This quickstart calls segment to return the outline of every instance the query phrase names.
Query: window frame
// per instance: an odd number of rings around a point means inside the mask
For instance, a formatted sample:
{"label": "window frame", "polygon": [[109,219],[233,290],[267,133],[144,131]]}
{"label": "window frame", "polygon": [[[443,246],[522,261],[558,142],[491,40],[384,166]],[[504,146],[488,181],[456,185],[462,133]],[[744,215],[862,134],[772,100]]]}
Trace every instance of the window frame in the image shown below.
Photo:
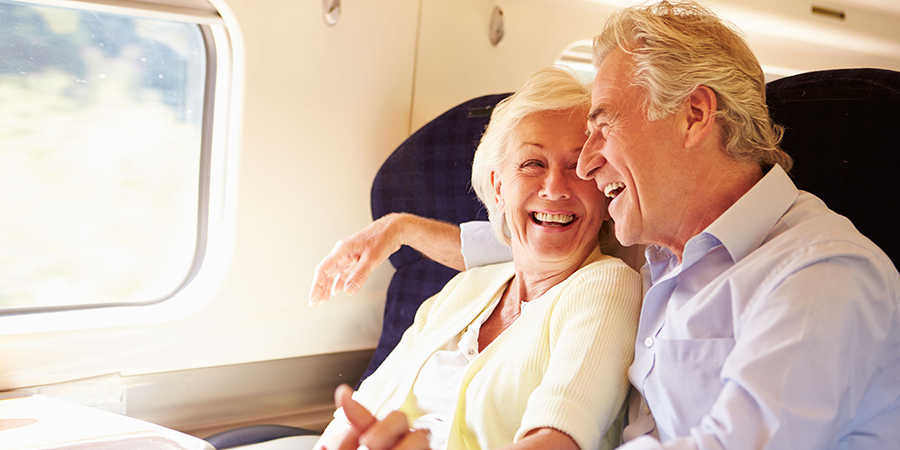
{"label": "window frame", "polygon": [[0,310],[0,335],[159,323],[179,320],[195,312],[208,303],[223,281],[232,256],[237,167],[240,132],[239,123],[242,94],[243,42],[233,14],[224,4],[213,5],[203,0],[160,0],[164,5],[147,1],[121,1],[114,5],[92,1],[54,0],[10,0],[16,3],[41,6],[51,6],[189,23],[199,27],[206,52],[206,67],[200,142],[200,168],[198,192],[197,228],[193,258],[188,272],[177,287],[161,298],[135,302],[115,302],[74,305],[25,307]]}

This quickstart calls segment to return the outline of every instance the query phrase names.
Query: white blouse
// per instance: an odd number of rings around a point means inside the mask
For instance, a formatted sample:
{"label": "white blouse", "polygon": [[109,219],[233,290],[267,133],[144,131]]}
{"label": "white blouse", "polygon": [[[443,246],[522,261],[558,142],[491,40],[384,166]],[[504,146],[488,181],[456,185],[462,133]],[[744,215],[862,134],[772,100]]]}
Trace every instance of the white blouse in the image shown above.
{"label": "white blouse", "polygon": [[[412,394],[422,415],[412,422],[412,427],[418,429],[428,429],[430,433],[430,448],[434,450],[446,449],[450,424],[456,407],[462,380],[471,363],[479,355],[478,340],[480,328],[491,315],[498,304],[503,292],[502,289],[489,306],[461,333],[447,342],[444,347],[434,353],[422,367],[414,385]],[[522,313],[533,304],[537,300],[522,304]]]}

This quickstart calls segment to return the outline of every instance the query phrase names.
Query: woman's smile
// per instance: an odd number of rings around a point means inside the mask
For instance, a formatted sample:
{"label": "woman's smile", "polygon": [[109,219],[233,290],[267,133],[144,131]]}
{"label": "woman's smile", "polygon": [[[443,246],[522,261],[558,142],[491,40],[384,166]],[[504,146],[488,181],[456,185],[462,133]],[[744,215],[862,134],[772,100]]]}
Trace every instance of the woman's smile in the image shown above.
{"label": "woman's smile", "polygon": [[586,115],[580,108],[560,111],[544,111],[527,116],[520,120],[513,132],[508,155],[504,164],[493,176],[493,183],[498,209],[503,212],[508,226],[516,265],[539,261],[544,268],[556,265],[574,267],[590,253],[597,244],[598,232],[606,215],[606,199],[593,182],[577,177],[576,168],[579,155],[586,138],[584,134]]}

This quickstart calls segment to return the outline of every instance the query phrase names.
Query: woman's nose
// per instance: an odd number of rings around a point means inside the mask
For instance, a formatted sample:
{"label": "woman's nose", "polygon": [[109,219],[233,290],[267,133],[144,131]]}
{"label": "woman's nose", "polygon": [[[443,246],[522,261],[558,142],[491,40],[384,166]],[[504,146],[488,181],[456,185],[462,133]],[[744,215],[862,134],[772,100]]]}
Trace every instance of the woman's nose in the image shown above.
{"label": "woman's nose", "polygon": [[541,198],[552,200],[566,199],[570,197],[570,188],[569,183],[570,179],[564,171],[564,169],[557,169],[555,170],[549,170],[546,174],[540,194]]}

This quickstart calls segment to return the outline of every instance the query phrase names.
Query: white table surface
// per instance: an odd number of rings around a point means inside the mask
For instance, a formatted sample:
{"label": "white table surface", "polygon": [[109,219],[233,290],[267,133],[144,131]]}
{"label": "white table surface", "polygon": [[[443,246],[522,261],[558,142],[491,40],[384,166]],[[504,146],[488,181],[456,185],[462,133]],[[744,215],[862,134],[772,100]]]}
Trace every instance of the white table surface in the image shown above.
{"label": "white table surface", "polygon": [[158,425],[125,416],[41,395],[33,395],[22,392],[0,393],[0,450],[141,450],[215,450],[211,445],[200,439]]}

